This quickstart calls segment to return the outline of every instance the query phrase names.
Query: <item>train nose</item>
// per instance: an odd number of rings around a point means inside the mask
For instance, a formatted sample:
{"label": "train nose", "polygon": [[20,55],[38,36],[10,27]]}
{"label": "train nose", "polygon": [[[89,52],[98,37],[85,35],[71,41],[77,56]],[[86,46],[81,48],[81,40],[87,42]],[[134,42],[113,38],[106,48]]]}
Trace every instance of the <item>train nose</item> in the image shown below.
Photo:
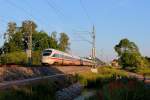
{"label": "train nose", "polygon": [[53,64],[53,60],[51,59],[49,58],[51,57],[42,57],[42,63],[49,64]]}

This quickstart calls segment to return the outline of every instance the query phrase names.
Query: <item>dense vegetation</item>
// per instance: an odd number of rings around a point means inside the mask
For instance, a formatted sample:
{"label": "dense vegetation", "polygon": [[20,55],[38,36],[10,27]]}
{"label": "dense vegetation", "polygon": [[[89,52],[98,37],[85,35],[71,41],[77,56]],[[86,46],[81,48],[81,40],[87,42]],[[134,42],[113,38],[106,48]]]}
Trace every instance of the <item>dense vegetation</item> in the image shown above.
{"label": "dense vegetation", "polygon": [[108,66],[104,66],[106,67],[102,67],[98,68],[98,73],[96,73],[88,72],[79,74],[79,80],[85,87],[86,88],[90,89],[94,89],[96,90],[96,94],[85,100],[148,100],[150,99],[149,92],[150,94],[150,89],[144,83],[137,80],[133,78],[130,78],[126,72],[122,70],[116,69],[112,67]]}
{"label": "dense vegetation", "polygon": [[28,44],[30,39],[29,39],[32,35],[32,47],[31,47],[33,52],[32,53],[33,59],[32,57],[33,63],[34,64],[40,64],[40,55],[42,50],[46,48],[52,48],[60,50],[65,51],[69,50],[69,44],[70,46],[69,39],[69,38],[65,32],[60,33],[60,35],[58,39],[57,32],[52,32],[49,36],[47,32],[42,31],[38,31],[37,29],[37,25],[32,21],[29,20],[23,21],[21,26],[16,26],[18,25],[14,22],[12,22],[8,23],[8,27],[6,33],[5,31],[4,38],[5,40],[3,45],[0,49],[0,53],[1,63],[3,64],[8,63],[21,64],[25,64],[27,60],[27,56],[25,55],[26,51],[26,50],[30,48],[30,45]]}
{"label": "dense vegetation", "polygon": [[104,85],[102,88],[103,89],[98,90],[97,95],[92,97],[96,99],[93,100],[149,100],[150,98],[149,93],[150,95],[150,89],[147,87],[146,87],[144,83],[140,82],[135,79],[118,79],[120,80],[115,80],[109,83]]}
{"label": "dense vegetation", "polygon": [[102,85],[107,83],[117,78],[122,78],[127,77],[127,73],[124,71],[117,69],[112,68],[114,67],[108,66],[105,66],[98,68],[98,73],[93,73],[90,71],[86,71],[88,72],[81,73],[78,75],[78,79],[82,85],[83,84],[84,86],[91,87],[102,86]]}
{"label": "dense vegetation", "polygon": [[74,76],[73,77],[71,76],[65,78],[65,81],[62,82],[62,78],[56,81],[46,80],[45,80],[28,85],[19,87],[15,86],[13,88],[5,90],[6,91],[0,91],[0,100],[11,100],[9,99],[18,100],[34,100],[32,99],[41,100],[55,100],[55,95],[56,91],[61,89],[74,83],[78,81],[82,84],[83,84],[85,88],[90,89],[95,89],[97,93],[88,99],[86,100],[144,100],[148,100],[150,99],[149,92],[150,94],[150,89],[143,83],[138,81],[138,80],[131,78],[129,78],[127,73],[125,71],[118,69],[116,69],[110,66],[104,66],[98,68],[98,73],[93,73],[89,71],[82,73],[77,74]]}
{"label": "dense vegetation", "polygon": [[55,83],[51,81],[45,81],[43,82],[38,83],[40,84],[29,85],[22,87],[14,87],[10,89],[4,91],[0,91],[0,100],[54,100],[55,92],[57,88]]}
{"label": "dense vegetation", "polygon": [[138,71],[142,72],[140,71],[141,69],[143,73],[145,73],[150,72],[150,71],[144,72],[143,71],[150,70],[150,61],[148,57],[143,57],[140,52],[138,47],[135,43],[130,41],[127,39],[123,39],[118,43],[120,44],[118,44],[114,47],[116,52],[118,53],[118,61],[120,65],[123,69],[128,69],[129,71],[140,72]]}
{"label": "dense vegetation", "polygon": [[0,100],[54,100],[56,99],[55,95],[56,91],[60,90],[73,84],[73,83],[77,82],[76,77],[74,77],[71,75],[65,75],[67,76],[62,76],[49,79],[37,80],[39,81],[29,83],[29,84],[17,86],[14,86],[10,88],[4,90],[0,90]]}

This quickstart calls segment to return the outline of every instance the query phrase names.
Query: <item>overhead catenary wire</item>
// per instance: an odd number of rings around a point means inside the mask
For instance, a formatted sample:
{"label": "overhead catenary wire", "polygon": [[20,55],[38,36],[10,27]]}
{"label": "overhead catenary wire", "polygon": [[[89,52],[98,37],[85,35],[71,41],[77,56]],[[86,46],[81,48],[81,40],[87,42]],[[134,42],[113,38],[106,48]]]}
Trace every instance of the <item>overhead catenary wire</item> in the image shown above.
{"label": "overhead catenary wire", "polygon": [[20,10],[21,10],[30,16],[33,17],[32,14],[31,14],[23,8],[19,6],[12,1],[10,0],[6,0],[8,4]]}
{"label": "overhead catenary wire", "polygon": [[[48,5],[49,7],[53,9],[56,15],[61,19],[61,16],[60,15],[62,15],[64,17],[65,17],[64,14],[62,12],[58,7],[57,8],[55,2],[51,0],[51,2],[50,2],[50,0],[45,0],[45,1]],[[82,41],[88,41],[88,42],[91,42],[84,38],[80,36],[82,40]],[[54,3],[52,4],[52,3]],[[61,22],[63,22],[61,21]],[[52,2],[52,3],[51,2]]]}
{"label": "overhead catenary wire", "polygon": [[92,44],[92,41],[89,40],[77,33],[76,35],[78,35],[78,37],[84,41],[88,42],[88,43]]}
{"label": "overhead catenary wire", "polygon": [[[58,7],[57,8],[55,2],[53,0],[45,0],[49,6],[49,7],[51,7],[57,15],[57,16],[61,18],[60,15],[62,15],[64,17],[65,17],[64,14],[62,12]],[[80,39],[82,39],[82,41],[86,41],[91,44],[91,41],[90,41],[82,36],[80,35],[77,36],[80,37]],[[90,34],[90,32],[87,33]],[[50,1],[51,1],[51,2]],[[52,3],[51,3],[52,2]],[[86,31],[87,32],[87,31]]]}
{"label": "overhead catenary wire", "polygon": [[8,4],[16,8],[21,11],[22,11],[28,15],[30,16],[30,18],[34,20],[39,21],[40,24],[43,25],[42,23],[43,23],[41,20],[34,16],[32,14],[22,7],[16,4],[12,1],[10,0],[6,0]]}
{"label": "overhead catenary wire", "polygon": [[[25,9],[12,2],[11,0],[7,0],[8,2],[7,3],[16,8],[23,11],[24,12],[33,18],[34,19],[38,19],[36,18],[30,13]],[[52,7],[55,9],[55,7],[53,5]],[[40,41],[43,40],[42,38]],[[36,44],[35,42],[34,46]],[[50,6],[50,1],[49,4]],[[26,1],[26,3],[27,3],[27,2]],[[58,11],[58,10],[57,9],[57,11]]]}
{"label": "overhead catenary wire", "polygon": [[[36,20],[37,20],[37,18],[34,18],[36,17],[32,15],[32,14],[22,7],[16,4],[11,0],[7,0],[9,4],[13,6],[27,14],[31,16],[30,17]],[[56,12],[54,13],[58,13],[57,14],[60,18],[60,15],[64,16],[62,12],[63,11],[60,11],[56,6],[55,7],[53,2],[53,4],[49,1],[51,0],[44,0],[49,2],[47,4]],[[88,41],[90,43],[92,42],[90,41],[89,40],[84,38],[83,36],[78,36],[84,41]],[[90,17],[89,16],[89,18],[90,18]],[[40,20],[38,20],[38,21],[39,21]]]}
{"label": "overhead catenary wire", "polygon": [[[26,0],[23,1],[28,5],[28,6],[30,9],[31,12],[34,8],[34,10],[35,12],[38,13],[40,12],[36,10],[36,9],[31,6],[33,5],[29,5],[31,4]],[[55,28],[57,28],[51,25],[50,26],[50,27]],[[42,18],[40,15],[40,19],[43,19],[45,18]],[[43,21],[42,20],[42,22],[43,22]],[[44,22],[45,22],[45,21],[44,20]]]}
{"label": "overhead catenary wire", "polygon": [[[91,18],[88,13],[82,1],[83,0],[79,0],[80,2],[80,4],[88,20],[90,24],[90,25],[94,25],[93,20],[92,22]],[[90,43],[91,45],[92,43],[92,41],[91,41],[87,39],[86,39],[80,35],[78,34],[78,36],[84,40]],[[92,36],[91,32],[85,31],[77,31],[77,33],[80,33],[78,32],[83,33],[83,32],[88,34],[91,36]]]}
{"label": "overhead catenary wire", "polygon": [[[50,2],[50,0],[45,0],[45,1],[48,5],[48,6],[54,10],[56,11],[54,11],[58,16],[62,15],[61,16],[65,17],[61,10],[59,9],[57,8],[59,7],[55,7],[56,5],[53,5],[54,4],[55,4],[54,1],[52,1]],[[54,3],[52,4],[52,3],[50,3],[52,2]]]}
{"label": "overhead catenary wire", "polygon": [[87,18],[92,26],[93,24],[94,26],[93,20],[92,22],[91,18],[88,13],[84,5],[82,0],[80,0],[80,4],[82,8],[85,13],[85,14],[87,17]]}
{"label": "overhead catenary wire", "polygon": [[[45,0],[45,1],[49,7],[53,9],[54,13],[55,13],[63,25],[67,23],[65,22],[64,24],[64,20],[63,22],[62,18],[67,18],[68,21],[71,17],[70,16],[65,14],[62,7],[58,6],[55,2],[54,0]],[[72,27],[72,29],[76,27],[73,25],[73,26],[69,24],[69,27]],[[61,19],[62,20],[60,20],[60,19]]]}
{"label": "overhead catenary wire", "polygon": [[[45,3],[51,8],[58,18],[59,21],[60,19],[60,24],[64,25],[62,24],[64,24],[62,18],[62,17],[65,18],[64,14],[62,12],[55,3],[54,1],[50,0],[45,0]],[[51,4],[51,2],[52,2],[52,3]]]}

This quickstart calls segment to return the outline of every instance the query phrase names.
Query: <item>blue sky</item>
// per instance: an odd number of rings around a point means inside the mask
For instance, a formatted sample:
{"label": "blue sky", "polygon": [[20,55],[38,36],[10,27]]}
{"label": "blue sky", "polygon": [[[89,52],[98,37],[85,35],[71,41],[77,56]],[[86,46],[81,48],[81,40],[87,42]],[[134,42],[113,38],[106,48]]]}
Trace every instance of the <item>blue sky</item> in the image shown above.
{"label": "blue sky", "polygon": [[[48,0],[50,4],[48,4],[47,0],[0,0],[0,36],[4,33],[7,27],[7,22],[11,21],[15,21],[19,26],[23,20],[34,20],[38,26],[38,30],[43,30],[49,33],[53,31],[61,32],[65,32],[69,35],[71,44],[71,52],[78,55],[85,56],[90,55],[91,46],[88,42],[84,41],[79,41],[83,38],[90,39],[90,35],[86,32],[82,31],[87,31],[92,32],[92,24],[94,24],[96,29],[96,38],[97,56],[101,58],[106,61],[107,61],[112,59],[117,56],[113,48],[122,38],[128,38],[132,41],[136,43],[140,49],[141,53],[145,56],[150,56],[150,45],[149,47],[150,39],[150,0],[81,0],[82,2],[79,0]],[[0,44],[1,46],[3,43],[3,39],[4,38],[0,37],[1,41]]]}

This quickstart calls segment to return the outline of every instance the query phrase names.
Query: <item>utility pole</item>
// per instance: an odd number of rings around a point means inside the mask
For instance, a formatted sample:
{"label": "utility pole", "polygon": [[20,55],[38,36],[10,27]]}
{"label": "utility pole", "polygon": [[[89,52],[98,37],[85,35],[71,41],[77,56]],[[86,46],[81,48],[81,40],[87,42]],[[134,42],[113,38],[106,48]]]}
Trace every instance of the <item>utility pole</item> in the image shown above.
{"label": "utility pole", "polygon": [[[94,62],[95,64],[96,57],[96,52],[95,39],[95,28],[93,24],[92,37],[92,58]],[[96,67],[96,66],[94,63],[94,66],[92,67]]]}
{"label": "utility pole", "polygon": [[31,66],[32,64],[32,22],[28,23],[30,24],[30,29],[28,35],[28,44],[27,42],[28,48],[27,53],[28,61],[28,65]]}

